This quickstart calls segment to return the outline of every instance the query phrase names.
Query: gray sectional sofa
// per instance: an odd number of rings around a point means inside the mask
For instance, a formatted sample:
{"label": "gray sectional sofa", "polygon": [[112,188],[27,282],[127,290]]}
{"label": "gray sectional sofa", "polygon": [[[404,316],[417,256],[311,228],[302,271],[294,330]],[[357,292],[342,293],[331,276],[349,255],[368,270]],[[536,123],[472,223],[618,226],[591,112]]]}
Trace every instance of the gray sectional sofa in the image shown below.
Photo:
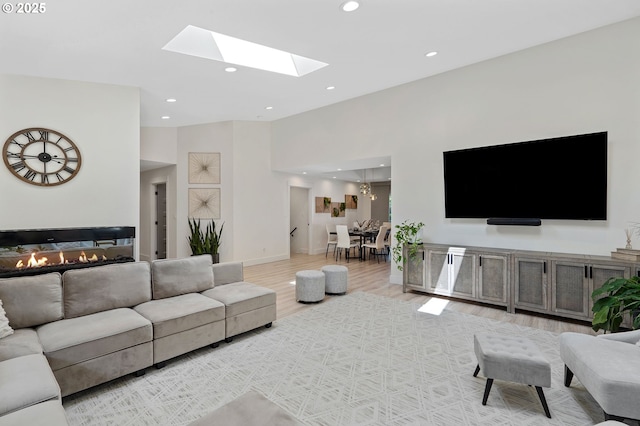
{"label": "gray sectional sofa", "polygon": [[185,258],[115,264],[33,276],[0,279],[0,297],[14,333],[0,340],[0,425],[32,423],[30,419],[43,418],[48,425],[66,424],[60,398],[131,373],[142,374],[148,366],[162,367],[169,359],[208,345],[216,347],[221,340],[231,341],[234,336],[261,326],[269,327],[276,318],[276,295],[274,291],[243,281],[243,266],[239,261],[212,265],[210,255]]}
{"label": "gray sectional sofa", "polygon": [[560,334],[560,356],[565,365],[564,385],[570,387],[574,374],[581,383],[601,407],[604,413],[605,420],[614,420],[633,419],[640,422],[640,406],[638,402],[638,395],[640,391],[640,330],[629,331],[595,336],[578,333],[568,332]]}

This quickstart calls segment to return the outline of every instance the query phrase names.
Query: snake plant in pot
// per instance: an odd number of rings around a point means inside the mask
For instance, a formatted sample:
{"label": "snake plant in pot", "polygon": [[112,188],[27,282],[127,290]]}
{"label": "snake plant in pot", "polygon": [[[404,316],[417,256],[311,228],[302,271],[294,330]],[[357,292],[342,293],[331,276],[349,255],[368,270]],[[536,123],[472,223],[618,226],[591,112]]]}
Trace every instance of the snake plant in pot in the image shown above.
{"label": "snake plant in pot", "polygon": [[640,279],[637,275],[630,278],[614,277],[606,281],[603,286],[593,291],[592,296],[594,303],[592,310],[595,313],[592,321],[592,327],[594,331],[602,330],[612,332],[617,332],[626,315],[630,315],[632,328],[636,329],[640,328]]}
{"label": "snake plant in pot", "polygon": [[189,244],[193,255],[208,254],[212,255],[213,263],[219,263],[219,250],[224,223],[216,231],[216,224],[213,219],[206,226],[202,227],[199,219],[188,219],[191,233],[188,237]]}

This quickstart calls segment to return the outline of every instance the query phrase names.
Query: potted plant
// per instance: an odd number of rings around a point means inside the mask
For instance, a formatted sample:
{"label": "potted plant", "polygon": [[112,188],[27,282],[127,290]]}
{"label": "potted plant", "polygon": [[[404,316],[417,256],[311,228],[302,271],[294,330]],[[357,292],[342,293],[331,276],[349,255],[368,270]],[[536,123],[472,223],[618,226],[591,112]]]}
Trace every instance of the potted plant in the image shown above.
{"label": "potted plant", "polygon": [[[405,220],[402,224],[395,226],[394,239],[395,237],[395,244],[392,249],[392,257],[397,266],[398,270],[403,271],[403,265],[409,260],[415,259],[419,248],[422,243],[419,236],[420,231],[424,226],[424,222],[409,222]],[[408,248],[408,259],[403,256],[403,248],[406,244]]]}
{"label": "potted plant", "polygon": [[220,226],[219,230],[216,230],[216,225],[213,219],[204,228],[201,226],[200,219],[188,219],[191,233],[188,237],[189,244],[193,255],[208,254],[212,256],[213,263],[219,263],[219,249],[221,242],[221,236],[223,231],[224,223]]}
{"label": "potted plant", "polygon": [[640,279],[637,275],[630,278],[614,277],[607,280],[603,286],[593,291],[592,296],[594,303],[592,310],[595,313],[592,321],[592,327],[594,331],[603,330],[606,332],[617,332],[623,320],[625,315],[630,315],[632,322],[632,328],[636,329],[640,327]]}

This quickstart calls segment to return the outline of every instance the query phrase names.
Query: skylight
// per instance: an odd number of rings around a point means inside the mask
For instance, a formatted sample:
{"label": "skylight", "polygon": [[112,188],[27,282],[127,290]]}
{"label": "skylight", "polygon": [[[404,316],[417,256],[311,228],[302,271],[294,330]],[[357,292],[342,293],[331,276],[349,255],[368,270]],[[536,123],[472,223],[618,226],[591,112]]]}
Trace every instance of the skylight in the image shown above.
{"label": "skylight", "polygon": [[287,75],[299,77],[324,67],[329,64],[280,50],[236,38],[190,25],[184,29],[161,49],[193,56],[274,72]]}

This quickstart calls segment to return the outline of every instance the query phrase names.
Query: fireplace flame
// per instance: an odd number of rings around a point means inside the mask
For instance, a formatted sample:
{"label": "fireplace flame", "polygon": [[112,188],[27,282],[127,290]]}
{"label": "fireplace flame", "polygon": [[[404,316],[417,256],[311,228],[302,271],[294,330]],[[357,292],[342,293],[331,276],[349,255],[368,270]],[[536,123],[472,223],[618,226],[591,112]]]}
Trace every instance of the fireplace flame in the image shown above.
{"label": "fireplace flame", "polygon": [[[36,268],[38,267],[55,265],[57,264],[53,262],[49,262],[47,257],[36,258],[36,253],[32,253],[26,264],[21,259],[17,262],[15,267],[18,269],[25,268]],[[106,261],[107,257],[103,255],[100,258],[95,254],[88,258],[84,251],[83,251],[77,260],[71,260],[71,262],[89,263],[91,262]],[[59,262],[57,265],[63,265],[71,263],[68,259],[66,259],[64,254],[61,250],[59,253]]]}

